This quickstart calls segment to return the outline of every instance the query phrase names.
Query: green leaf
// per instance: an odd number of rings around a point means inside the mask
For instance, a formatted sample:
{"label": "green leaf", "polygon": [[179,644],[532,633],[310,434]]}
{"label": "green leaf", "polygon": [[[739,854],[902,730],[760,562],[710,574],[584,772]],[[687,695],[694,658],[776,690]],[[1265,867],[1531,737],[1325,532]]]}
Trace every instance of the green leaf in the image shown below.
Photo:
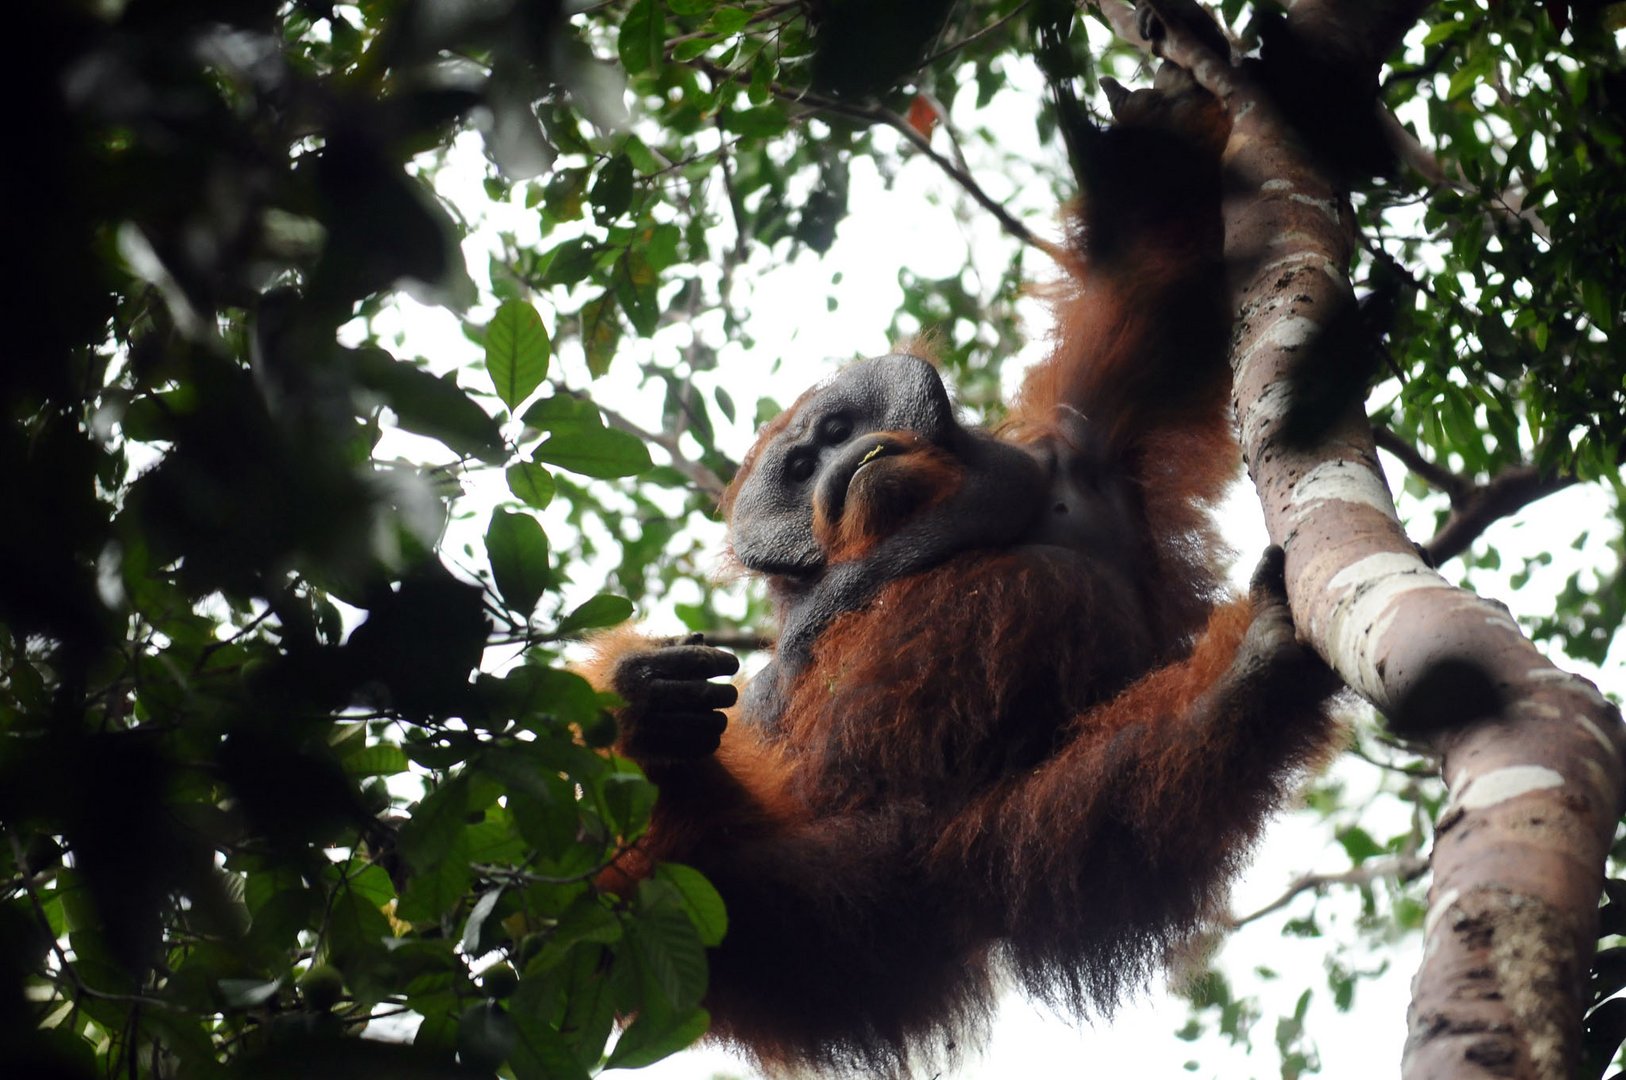
{"label": "green leaf", "polygon": [[542,200],[548,214],[557,221],[572,220],[580,218],[583,198],[588,183],[589,169],[578,167],[559,169],[551,176],[542,192]]}
{"label": "green leaf", "polygon": [[773,97],[772,85],[778,74],[778,64],[773,50],[759,49],[751,62],[751,74],[747,90],[747,98],[754,105],[766,107]]}
{"label": "green leaf", "polygon": [[402,748],[413,763],[433,770],[442,770],[450,768],[465,759],[468,740],[459,733],[451,733],[432,738],[426,736],[407,739]]}
{"label": "green leaf", "polygon": [[712,626],[711,610],[702,604],[691,604],[673,603],[673,612],[683,623],[686,628],[691,631],[705,631]]}
{"label": "green leaf", "polygon": [[442,858],[411,876],[397,904],[396,913],[398,918],[413,922],[435,922],[455,908],[473,884],[473,873],[467,858],[467,853],[460,834]]}
{"label": "green leaf", "polygon": [[604,425],[597,409],[590,401],[567,394],[556,394],[536,400],[523,414],[522,421],[527,427],[555,433],[603,430]]}
{"label": "green leaf", "polygon": [[645,258],[652,270],[658,272],[678,263],[679,259],[679,244],[682,236],[681,231],[673,224],[665,223],[646,230],[643,239]]}
{"label": "green leaf", "polygon": [[462,1064],[481,1073],[489,1074],[506,1061],[516,1046],[518,1038],[514,1022],[500,1004],[492,1002],[481,1002],[466,1007],[459,1020],[456,1041],[459,1059]]}
{"label": "green leaf", "polygon": [[447,1007],[436,1008],[431,1006],[455,1005],[456,999],[448,995],[422,995],[412,1000],[413,1008],[423,1013],[424,1017],[413,1039],[414,1047],[448,1055],[456,1048],[457,1018]]}
{"label": "green leaf", "polygon": [[730,36],[743,30],[750,20],[751,13],[742,7],[719,7],[711,17],[708,28],[720,36]]}
{"label": "green leaf", "polygon": [[629,773],[619,773],[605,778],[602,790],[605,808],[618,833],[625,837],[637,836],[646,829],[656,796],[655,786],[642,776]]}
{"label": "green leaf", "polygon": [[524,301],[512,300],[501,305],[486,329],[486,366],[500,399],[512,410],[529,397],[546,377],[551,347],[548,335],[534,306]]}
{"label": "green leaf", "polygon": [[593,241],[583,236],[563,242],[540,257],[539,261],[544,267],[542,279],[544,285],[574,285],[592,273],[598,253],[597,247]]}
{"label": "green leaf", "polygon": [[[522,980],[511,1015],[515,1026],[516,1042],[507,1060],[517,1080],[589,1080],[590,1073],[573,1054],[564,1036],[555,1028],[544,1022],[534,1010],[520,1007],[525,1001],[526,982]],[[551,995],[553,988],[552,983],[533,979],[534,984]]]}
{"label": "green leaf", "polygon": [[598,594],[571,611],[560,623],[556,632],[561,637],[579,633],[583,631],[616,625],[629,619],[633,612],[632,602],[624,597],[612,594]]}
{"label": "green leaf", "polygon": [[1488,50],[1471,51],[1469,57],[1463,65],[1450,76],[1446,96],[1448,100],[1454,100],[1474,88],[1494,69],[1496,61],[1495,54]]}
{"label": "green leaf", "polygon": [[670,160],[651,151],[649,147],[635,135],[629,135],[620,150],[631,160],[634,170],[645,175],[663,171],[671,164]]}
{"label": "green leaf", "polygon": [[1617,320],[1619,299],[1611,294],[1606,283],[1595,278],[1586,278],[1581,283],[1581,296],[1582,306],[1591,321],[1601,330],[1607,332],[1613,328]]}
{"label": "green leaf", "polygon": [[623,922],[607,907],[604,897],[597,893],[587,893],[577,897],[560,915],[551,929],[546,932],[546,939],[527,961],[525,970],[528,975],[543,972],[560,964],[577,944],[584,942],[612,944],[621,940],[624,935]]}
{"label": "green leaf", "polygon": [[659,1018],[653,1013],[641,1013],[623,1033],[605,1065],[606,1069],[621,1068],[632,1069],[650,1065],[692,1045],[709,1029],[710,1016],[705,1010],[697,1008],[671,1019]]}
{"label": "green leaf", "polygon": [[493,710],[514,718],[524,727],[537,729],[530,721],[538,714],[549,714],[569,724],[583,724],[593,720],[601,707],[598,694],[586,680],[576,673],[556,668],[531,665],[524,665],[513,669],[500,679],[482,676],[477,686]]}
{"label": "green leaf", "polygon": [[524,617],[529,616],[550,581],[547,539],[540,524],[528,514],[512,512],[499,508],[492,512],[485,536],[487,552],[496,586],[509,609]]}
{"label": "green leaf", "polygon": [[391,900],[396,898],[396,892],[389,874],[382,866],[371,864],[356,868],[346,876],[347,885],[352,892],[366,899],[375,906],[381,908]]}
{"label": "green leaf", "polygon": [[1422,44],[1426,46],[1436,44],[1454,36],[1467,25],[1463,22],[1453,19],[1449,19],[1440,22],[1433,26],[1423,38]]}
{"label": "green leaf", "polygon": [[661,63],[665,37],[664,14],[656,0],[638,0],[629,10],[622,23],[617,45],[618,53],[627,72],[636,75],[655,67]]}
{"label": "green leaf", "polygon": [[581,826],[581,810],[574,801],[558,797],[541,797],[515,791],[508,796],[508,803],[514,815],[516,826],[527,842],[547,858],[561,858],[577,844]]}
{"label": "green leaf", "polygon": [[782,134],[788,127],[789,119],[786,111],[776,106],[767,105],[757,108],[731,112],[725,115],[723,123],[726,129],[742,136],[766,138]]}
{"label": "green leaf", "polygon": [[1354,865],[1359,866],[1369,859],[1382,854],[1383,850],[1367,832],[1359,827],[1352,826],[1339,831],[1337,839]]}
{"label": "green leaf", "polygon": [[463,829],[468,808],[469,787],[467,779],[460,775],[438,786],[411,809],[409,820],[401,826],[397,838],[399,849],[414,870],[426,870],[445,858],[452,849]]}
{"label": "green leaf", "polygon": [[533,462],[521,461],[508,467],[505,474],[509,490],[529,507],[539,510],[546,508],[555,494],[556,486],[552,475],[543,467]]}
{"label": "green leaf", "polygon": [[674,863],[662,863],[656,869],[656,878],[673,886],[681,899],[684,908],[700,936],[702,943],[708,946],[718,946],[726,933],[728,921],[725,904],[720,894],[700,872],[690,867]]}
{"label": "green leaf", "polygon": [[346,773],[352,776],[387,776],[407,771],[409,764],[407,756],[399,746],[388,743],[378,743],[364,748],[343,758],[341,763]]}
{"label": "green leaf", "polygon": [[636,475],[650,468],[652,463],[647,449],[641,440],[627,433],[611,429],[601,429],[596,431],[582,431],[557,434],[540,444],[534,452],[536,458],[584,476],[605,479]]}
{"label": "green leaf", "polygon": [[718,386],[713,393],[719,410],[727,421],[731,423],[735,421],[736,407],[731,396],[723,386]]}
{"label": "green leaf", "polygon": [[585,351],[590,373],[597,379],[607,372],[621,337],[621,326],[616,316],[616,305],[611,291],[606,291],[596,299],[585,304],[581,311],[581,340]]}
{"label": "green leaf", "polygon": [[639,248],[628,249],[614,279],[613,286],[617,300],[639,334],[645,337],[652,335],[659,326],[660,310],[658,295],[659,278]]}
{"label": "green leaf", "polygon": [[119,421],[119,427],[126,438],[142,442],[171,441],[175,435],[174,417],[195,413],[197,407],[197,390],[193,385],[184,384],[173,389],[143,395],[130,402]]}
{"label": "green leaf", "polygon": [[615,998],[612,980],[605,975],[605,948],[593,945],[585,945],[574,950],[565,972],[565,1013],[559,1025],[561,1031],[575,1033],[577,1059],[588,1067],[596,1067],[603,1055],[603,1049],[614,1026],[615,1012]]}
{"label": "green leaf", "polygon": [[633,190],[634,170],[630,158],[624,154],[617,154],[602,168],[591,190],[589,197],[596,210],[595,216],[600,223],[606,223],[626,213],[630,206]]}
{"label": "green leaf", "polygon": [[677,42],[671,50],[671,58],[678,63],[685,63],[705,54],[715,46],[716,40],[708,35]]}
{"label": "green leaf", "polygon": [[343,969],[363,961],[366,956],[382,946],[383,940],[391,934],[390,925],[378,907],[365,897],[348,888],[339,887],[328,914],[328,948],[335,962]]}
{"label": "green leaf", "polygon": [[455,452],[488,461],[500,461],[507,455],[498,423],[448,377],[440,378],[413,364],[398,360],[382,349],[370,348],[354,352],[357,382],[379,395],[394,413],[401,428],[436,439]]}
{"label": "green leaf", "polygon": [[523,861],[527,847],[506,807],[494,807],[486,809],[484,819],[467,827],[465,834],[469,862],[475,863],[498,864]]}
{"label": "green leaf", "polygon": [[[294,947],[298,935],[319,920],[325,907],[322,897],[315,891],[295,885],[278,890],[254,908],[250,928],[250,940],[256,948],[267,950],[283,950]],[[250,874],[248,884],[251,888],[258,882],[270,882],[270,875]]]}

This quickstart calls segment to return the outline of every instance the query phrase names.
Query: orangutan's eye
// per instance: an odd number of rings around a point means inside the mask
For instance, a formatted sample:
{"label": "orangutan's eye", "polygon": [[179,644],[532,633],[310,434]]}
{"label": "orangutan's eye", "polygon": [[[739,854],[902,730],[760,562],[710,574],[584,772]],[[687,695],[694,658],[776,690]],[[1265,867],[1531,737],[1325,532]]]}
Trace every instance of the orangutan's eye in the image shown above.
{"label": "orangutan's eye", "polygon": [[819,423],[817,434],[819,441],[826,445],[835,445],[846,441],[851,435],[853,431],[853,424],[851,419],[843,414],[835,414],[825,418]]}

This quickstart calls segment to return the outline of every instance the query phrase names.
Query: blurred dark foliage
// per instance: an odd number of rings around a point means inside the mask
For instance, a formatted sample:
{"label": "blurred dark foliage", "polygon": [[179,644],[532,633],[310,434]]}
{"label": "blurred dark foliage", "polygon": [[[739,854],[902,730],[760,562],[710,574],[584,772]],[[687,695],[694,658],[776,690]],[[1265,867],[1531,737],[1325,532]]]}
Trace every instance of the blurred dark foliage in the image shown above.
{"label": "blurred dark foliage", "polygon": [[861,98],[888,91],[921,65],[937,42],[954,4],[952,0],[818,0],[810,6],[815,48],[811,72],[813,87],[843,97]]}
{"label": "blurred dark foliage", "polygon": [[[578,1073],[600,1060],[611,1017],[653,999],[628,978],[575,1026],[540,1004],[512,1022],[471,983],[442,927],[483,924],[464,827],[500,824],[481,857],[525,865],[520,833],[566,868],[556,885],[511,891],[480,943],[515,947],[531,912],[583,898],[610,917],[586,881],[608,846],[639,828],[638,777],[579,747],[574,731],[597,720],[598,702],[574,677],[539,666],[474,681],[498,613],[521,629],[529,616],[436,558],[433,516],[446,510],[425,479],[372,462],[381,405],[470,458],[501,463],[509,454],[495,421],[451,384],[379,349],[340,346],[337,328],[399,286],[456,302],[468,293],[457,224],[408,164],[480,115],[513,146],[548,149],[534,103],[564,100],[586,54],[555,3],[361,3],[136,0],[120,6],[28,0],[8,11],[21,58],[0,75],[20,144],[0,173],[13,218],[3,282],[10,331],[0,374],[0,716],[0,1063],[15,1076],[141,1075],[318,1075],[479,1076],[509,1057],[529,1075]],[[470,761],[523,728],[553,740],[552,766],[496,764],[539,808],[505,817],[496,780],[473,784]],[[383,999],[411,1000],[425,1022],[416,1046],[386,1046],[349,1040]],[[379,776],[407,773],[414,755],[436,780],[404,830]],[[571,978],[604,981],[609,937],[601,928]],[[313,961],[338,965],[328,992],[296,992],[292,976]],[[413,934],[435,955],[409,964],[383,942]],[[368,844],[392,852],[395,881],[360,857]],[[368,718],[409,725],[405,740],[375,740]],[[386,921],[397,891],[415,929]],[[425,963],[438,969],[437,998],[419,983]],[[450,53],[491,60],[448,69]],[[622,802],[593,803],[608,783]]]}

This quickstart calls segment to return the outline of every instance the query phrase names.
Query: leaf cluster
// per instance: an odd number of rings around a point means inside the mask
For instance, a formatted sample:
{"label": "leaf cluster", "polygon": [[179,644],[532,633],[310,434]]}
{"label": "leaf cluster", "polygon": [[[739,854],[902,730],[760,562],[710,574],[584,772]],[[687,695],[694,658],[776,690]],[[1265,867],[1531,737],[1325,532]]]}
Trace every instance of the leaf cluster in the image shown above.
{"label": "leaf cluster", "polygon": [[[601,888],[598,876],[646,827],[655,792],[634,766],[612,754],[612,703],[561,665],[561,644],[632,613],[628,599],[608,593],[566,601],[574,557],[553,550],[541,514],[560,498],[578,515],[599,504],[594,483],[650,471],[648,446],[554,376],[556,338],[532,299],[507,292],[468,332],[479,352],[463,373],[392,352],[371,330],[397,288],[460,311],[479,298],[459,250],[467,225],[425,182],[433,160],[459,132],[483,125],[488,155],[517,174],[568,147],[599,156],[622,121],[614,67],[596,56],[592,32],[544,5],[496,4],[453,11],[431,3],[27,5],[17,31],[41,57],[12,98],[48,131],[11,195],[34,219],[7,264],[29,268],[8,294],[33,298],[0,381],[0,462],[13,482],[0,493],[7,570],[0,591],[0,1059],[21,1075],[282,1075],[298,1062],[385,1076],[461,1070],[564,1078],[658,1059],[704,1031],[705,953],[727,926],[720,899],[696,872],[668,865],[625,896]],[[635,226],[625,224],[612,297],[636,328],[656,303],[651,266],[676,257],[660,238],[629,256]],[[507,480],[478,550],[444,551],[469,479],[488,473]],[[631,196],[629,158],[608,153],[587,196],[605,222],[626,218]],[[636,1017],[605,1059],[615,1019]]]}
{"label": "leaf cluster", "polygon": [[[1442,471],[1451,505],[1438,504],[1434,525],[1442,528],[1473,489],[1523,467],[1553,479],[1609,482],[1610,502],[1626,448],[1620,342],[1626,285],[1626,222],[1619,184],[1626,163],[1626,67],[1611,32],[1595,17],[1567,20],[1560,5],[1527,10],[1461,0],[1437,6],[1421,46],[1388,70],[1384,102],[1421,132],[1425,154],[1402,160],[1400,172],[1357,195],[1367,245],[1357,282],[1385,313],[1374,326],[1385,346],[1375,419]],[[1622,604],[1618,558],[1605,552],[1605,563],[1574,578],[1552,616],[1532,629],[1575,657],[1600,661],[1618,627]],[[1466,554],[1469,568],[1497,572],[1504,562],[1494,544]],[[1538,552],[1535,563],[1508,566],[1516,588],[1551,556]],[[1437,478],[1409,480],[1411,493],[1424,494]]]}

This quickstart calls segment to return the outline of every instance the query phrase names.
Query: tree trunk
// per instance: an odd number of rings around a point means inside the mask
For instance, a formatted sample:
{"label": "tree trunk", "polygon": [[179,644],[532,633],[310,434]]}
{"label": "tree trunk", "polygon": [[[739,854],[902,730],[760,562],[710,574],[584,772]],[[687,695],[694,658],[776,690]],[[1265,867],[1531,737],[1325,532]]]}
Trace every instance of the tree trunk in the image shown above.
{"label": "tree trunk", "polygon": [[[1413,1078],[1517,1077],[1568,1080],[1578,1063],[1586,977],[1595,942],[1604,859],[1626,799],[1626,737],[1618,713],[1588,682],[1555,669],[1523,635],[1503,607],[1451,586],[1422,561],[1397,519],[1357,391],[1343,408],[1318,419],[1308,438],[1286,436],[1286,425],[1302,426],[1303,389],[1338,384],[1362,343],[1349,340],[1354,301],[1348,274],[1355,232],[1345,193],[1304,151],[1256,83],[1179,27],[1195,3],[1156,2],[1168,29],[1156,51],[1191,71],[1225,103],[1235,123],[1228,154],[1227,252],[1238,316],[1232,363],[1245,458],[1260,495],[1271,537],[1286,548],[1289,596],[1300,631],[1354,689],[1440,752],[1451,801],[1437,822],[1423,960],[1415,980],[1402,1075]],[[1318,59],[1336,57],[1339,76],[1376,82],[1377,66],[1427,4],[1298,0],[1287,15],[1294,45]],[[1103,9],[1122,35],[1136,41],[1130,9],[1108,1]]]}

